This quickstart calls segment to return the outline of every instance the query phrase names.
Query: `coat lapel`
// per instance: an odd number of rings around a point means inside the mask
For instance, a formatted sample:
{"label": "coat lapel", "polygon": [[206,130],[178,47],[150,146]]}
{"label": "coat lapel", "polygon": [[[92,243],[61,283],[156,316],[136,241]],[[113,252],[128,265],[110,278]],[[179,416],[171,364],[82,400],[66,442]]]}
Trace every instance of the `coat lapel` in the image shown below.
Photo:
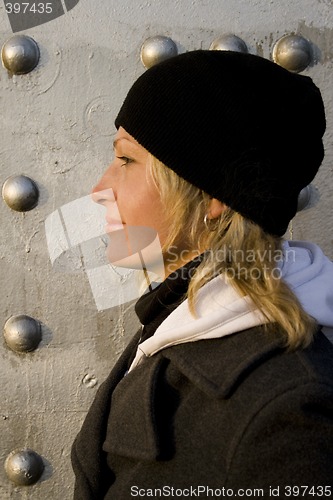
{"label": "coat lapel", "polygon": [[161,453],[161,449],[158,437],[156,415],[156,406],[155,401],[158,397],[157,382],[162,367],[166,362],[161,356],[157,356],[124,377],[113,392],[106,437],[103,448],[107,452],[140,460],[156,460]]}

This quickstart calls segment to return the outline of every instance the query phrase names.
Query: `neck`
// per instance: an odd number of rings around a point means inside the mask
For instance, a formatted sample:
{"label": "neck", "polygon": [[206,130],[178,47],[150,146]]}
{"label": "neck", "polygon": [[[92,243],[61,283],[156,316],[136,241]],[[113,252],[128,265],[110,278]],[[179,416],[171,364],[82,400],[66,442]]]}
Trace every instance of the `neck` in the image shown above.
{"label": "neck", "polygon": [[182,267],[189,262],[193,260],[200,255],[200,252],[194,251],[183,250],[177,253],[173,251],[163,253],[165,276],[166,279],[170,274],[174,272],[178,269]]}

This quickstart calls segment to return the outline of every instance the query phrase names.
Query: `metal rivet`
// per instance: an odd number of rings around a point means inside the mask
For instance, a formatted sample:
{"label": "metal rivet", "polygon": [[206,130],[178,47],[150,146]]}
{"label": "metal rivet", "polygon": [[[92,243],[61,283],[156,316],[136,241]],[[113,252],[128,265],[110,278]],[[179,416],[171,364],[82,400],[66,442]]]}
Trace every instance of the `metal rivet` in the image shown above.
{"label": "metal rivet", "polygon": [[144,43],[141,48],[141,60],[143,64],[147,69],[153,66],[158,63],[175,56],[179,53],[176,45],[174,41],[168,37],[164,36],[156,36],[147,39]]}
{"label": "metal rivet", "polygon": [[298,198],[297,210],[298,212],[303,210],[304,209],[309,205],[311,198],[311,187],[312,186],[308,185],[300,191]]}
{"label": "metal rivet", "polygon": [[35,350],[38,346],[42,338],[41,325],[37,320],[26,315],[16,315],[8,319],[4,327],[4,338],[9,348],[16,352],[29,352]]}
{"label": "metal rivet", "polygon": [[2,196],[4,200],[10,208],[16,211],[22,212],[31,210],[36,207],[38,203],[39,193],[38,187],[34,181],[25,175],[20,175],[16,176],[11,176],[4,182],[2,190]]}
{"label": "metal rivet", "polygon": [[276,42],[273,49],[273,61],[286,69],[293,72],[300,72],[307,68],[311,62],[313,57],[312,54],[312,48],[310,42],[300,35],[285,35]]}
{"label": "metal rivet", "polygon": [[9,71],[14,74],[25,74],[31,72],[38,64],[40,56],[40,52],[37,43],[31,37],[24,35],[14,35],[4,43],[1,51],[1,55],[3,66]]}
{"label": "metal rivet", "polygon": [[239,52],[247,53],[248,49],[246,43],[242,39],[235,35],[231,34],[227,34],[215,39],[210,46],[210,50],[223,50]]}
{"label": "metal rivet", "polygon": [[5,470],[8,477],[15,485],[24,486],[31,485],[37,482],[41,476],[44,470],[44,464],[41,456],[32,450],[28,449],[24,449],[22,450],[16,450],[10,453],[6,459],[5,464]]}

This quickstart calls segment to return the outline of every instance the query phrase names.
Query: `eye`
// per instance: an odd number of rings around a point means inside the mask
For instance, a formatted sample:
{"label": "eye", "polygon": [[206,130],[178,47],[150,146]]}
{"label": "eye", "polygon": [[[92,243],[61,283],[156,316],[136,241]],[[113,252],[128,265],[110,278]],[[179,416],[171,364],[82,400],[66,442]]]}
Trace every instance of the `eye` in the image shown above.
{"label": "eye", "polygon": [[117,158],[121,160],[122,162],[123,160],[123,164],[120,166],[126,166],[132,162],[133,162],[133,160],[125,156],[117,156]]}

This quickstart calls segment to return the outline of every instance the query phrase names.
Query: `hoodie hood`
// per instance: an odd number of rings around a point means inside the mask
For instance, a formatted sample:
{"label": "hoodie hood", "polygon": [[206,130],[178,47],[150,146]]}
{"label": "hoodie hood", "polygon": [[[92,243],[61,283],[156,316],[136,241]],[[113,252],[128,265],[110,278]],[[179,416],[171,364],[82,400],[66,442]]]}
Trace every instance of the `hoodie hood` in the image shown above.
{"label": "hoodie hood", "polygon": [[[129,371],[139,364],[143,357],[151,356],[161,350],[173,345],[207,339],[217,338],[232,334],[268,322],[267,318],[255,306],[248,296],[240,296],[224,276],[219,275],[203,286],[198,293],[196,305],[196,318],[192,315],[189,309],[187,299],[180,304],[161,324],[156,330],[153,336],[141,343],[138,347],[136,355]],[[283,246],[283,259],[276,264],[281,276],[295,293],[306,312],[315,318],[320,326],[333,327],[333,263],[327,258],[319,247],[313,243],[296,241],[284,241]]]}
{"label": "hoodie hood", "polygon": [[282,277],[298,298],[302,306],[307,313],[316,319],[316,320],[321,327],[333,328],[333,264],[317,245],[309,242],[299,241],[285,241],[283,247],[285,257],[282,266]]}

